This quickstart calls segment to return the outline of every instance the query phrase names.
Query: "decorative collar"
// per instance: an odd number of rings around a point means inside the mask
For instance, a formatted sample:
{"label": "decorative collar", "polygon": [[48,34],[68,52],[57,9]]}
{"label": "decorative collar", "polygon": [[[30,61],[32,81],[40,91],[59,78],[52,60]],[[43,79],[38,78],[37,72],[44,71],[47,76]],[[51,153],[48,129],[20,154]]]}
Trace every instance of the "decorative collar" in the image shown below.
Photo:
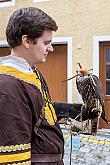
{"label": "decorative collar", "polygon": [[24,58],[18,57],[11,55],[6,56],[0,57],[0,65],[3,66],[1,65],[11,67],[23,72],[27,73],[30,74],[28,73],[33,73],[33,71],[30,66]]}

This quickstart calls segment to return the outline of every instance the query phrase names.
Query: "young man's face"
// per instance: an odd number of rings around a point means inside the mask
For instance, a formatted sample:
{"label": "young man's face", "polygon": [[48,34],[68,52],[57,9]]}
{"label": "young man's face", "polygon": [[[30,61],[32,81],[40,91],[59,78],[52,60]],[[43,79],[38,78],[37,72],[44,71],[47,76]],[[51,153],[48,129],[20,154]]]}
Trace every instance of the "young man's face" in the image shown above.
{"label": "young man's face", "polygon": [[41,63],[46,61],[47,56],[49,52],[53,52],[53,48],[51,44],[52,38],[52,31],[44,31],[43,35],[39,38],[36,40],[36,44],[31,43],[30,47],[30,51],[31,55],[30,53],[31,62],[33,65]]}

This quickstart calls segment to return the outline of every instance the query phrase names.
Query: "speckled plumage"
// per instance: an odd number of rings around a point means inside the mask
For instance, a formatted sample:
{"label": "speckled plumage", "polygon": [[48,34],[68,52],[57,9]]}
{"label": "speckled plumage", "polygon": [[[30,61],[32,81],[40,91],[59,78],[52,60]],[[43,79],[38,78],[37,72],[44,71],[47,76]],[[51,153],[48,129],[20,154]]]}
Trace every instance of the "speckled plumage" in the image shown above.
{"label": "speckled plumage", "polygon": [[[105,117],[104,102],[102,89],[102,85],[98,77],[88,72],[86,72],[83,74],[82,74],[79,69],[79,71],[77,73],[76,79],[76,83],[78,91],[80,94],[82,98],[84,104],[82,108],[83,111],[84,108],[88,108],[92,113],[93,110],[97,111],[96,116],[97,117],[92,118],[91,121],[92,125],[91,132],[93,133],[97,133],[98,123],[100,117],[100,115],[107,124],[107,121]],[[80,66],[79,64],[80,68],[82,68],[81,65]]]}

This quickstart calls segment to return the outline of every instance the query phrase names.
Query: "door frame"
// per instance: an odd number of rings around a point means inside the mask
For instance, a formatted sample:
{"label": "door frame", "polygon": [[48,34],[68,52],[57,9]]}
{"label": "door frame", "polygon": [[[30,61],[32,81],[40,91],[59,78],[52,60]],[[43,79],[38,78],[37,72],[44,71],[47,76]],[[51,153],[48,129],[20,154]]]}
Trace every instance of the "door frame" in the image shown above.
{"label": "door frame", "polygon": [[110,35],[96,35],[98,36],[94,36],[93,39],[93,74],[97,75],[99,78],[99,43],[102,42],[106,41],[110,41]]}
{"label": "door frame", "polygon": [[[99,36],[94,36],[93,39],[93,73],[99,77],[100,73],[99,70],[100,72],[99,67],[99,63],[100,61],[99,62],[100,56],[99,58],[100,54],[100,50],[99,52],[100,48],[99,46],[100,42],[103,42],[110,41],[110,35],[101,35]],[[102,120],[99,125],[101,128],[105,127],[102,122]]]}
{"label": "door frame", "polygon": [[[73,64],[72,59],[73,59],[72,50],[72,37],[53,37],[52,42],[52,44],[66,44],[67,46],[67,79],[73,76],[72,73]],[[67,103],[71,103],[73,102],[72,99],[73,89],[73,85],[72,81],[67,81]],[[0,40],[0,47],[8,47],[8,44],[6,40]]]}

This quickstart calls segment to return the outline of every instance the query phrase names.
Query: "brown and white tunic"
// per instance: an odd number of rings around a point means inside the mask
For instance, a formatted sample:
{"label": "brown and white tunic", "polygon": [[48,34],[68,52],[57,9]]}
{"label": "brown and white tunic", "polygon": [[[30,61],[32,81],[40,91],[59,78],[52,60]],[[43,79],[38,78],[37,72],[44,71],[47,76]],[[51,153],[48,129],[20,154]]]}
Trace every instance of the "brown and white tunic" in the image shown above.
{"label": "brown and white tunic", "polygon": [[[46,83],[41,74],[36,69],[35,74],[33,71],[24,59],[23,59],[9,55],[10,56],[1,57],[0,60],[0,164],[8,165],[18,165],[16,164],[22,165],[26,164],[26,165],[30,164],[37,165],[41,164],[46,165],[63,165],[62,157],[64,150],[64,141],[62,133],[57,123],[57,119],[54,108],[53,108],[51,100]],[[43,154],[45,159],[51,159],[48,161],[43,161]],[[43,110],[43,116],[42,113],[42,108]],[[38,157],[38,162],[36,161]],[[47,157],[50,155],[50,158]],[[41,120],[38,119],[41,118]]]}

